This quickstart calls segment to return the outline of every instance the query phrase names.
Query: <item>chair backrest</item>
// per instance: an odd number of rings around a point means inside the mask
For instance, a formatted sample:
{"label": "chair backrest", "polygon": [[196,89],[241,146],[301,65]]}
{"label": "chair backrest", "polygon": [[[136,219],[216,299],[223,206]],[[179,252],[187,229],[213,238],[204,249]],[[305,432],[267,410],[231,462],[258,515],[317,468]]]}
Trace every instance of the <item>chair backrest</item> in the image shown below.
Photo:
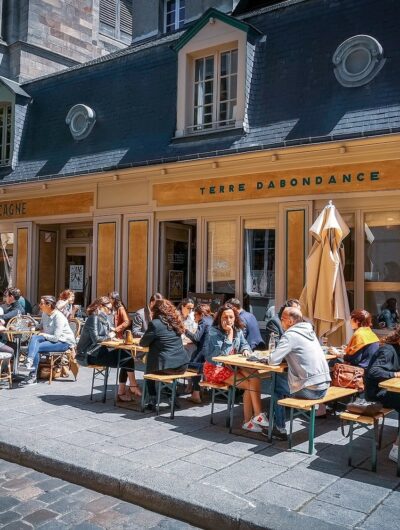
{"label": "chair backrest", "polygon": [[81,326],[81,322],[79,319],[75,318],[71,318],[69,321],[69,323],[70,327],[74,334],[75,338],[78,338],[80,335]]}
{"label": "chair backrest", "polygon": [[[33,328],[37,327],[37,321],[29,315],[22,315],[11,318],[8,322],[6,328],[7,330],[20,331],[29,331]],[[31,335],[27,333],[26,335],[24,334],[21,335],[21,342],[27,342],[30,338]],[[8,334],[8,340],[12,341],[12,336]]]}

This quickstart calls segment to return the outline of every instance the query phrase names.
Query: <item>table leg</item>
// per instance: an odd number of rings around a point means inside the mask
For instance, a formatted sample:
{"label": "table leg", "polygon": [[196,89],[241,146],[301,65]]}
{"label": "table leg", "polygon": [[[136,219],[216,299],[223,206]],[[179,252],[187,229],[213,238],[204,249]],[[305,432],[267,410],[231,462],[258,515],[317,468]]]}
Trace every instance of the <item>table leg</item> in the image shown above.
{"label": "table leg", "polygon": [[229,432],[230,433],[232,433],[234,414],[235,396],[236,390],[237,370],[237,366],[235,366],[234,369],[234,378],[232,388],[231,406],[230,411]]}
{"label": "table leg", "polygon": [[114,406],[117,406],[118,394],[119,377],[120,365],[120,359],[121,351],[122,350],[118,349],[118,357],[116,373],[116,386],[114,394]]}
{"label": "table leg", "polygon": [[274,423],[274,413],[275,393],[275,389],[276,373],[272,371],[271,387],[270,400],[269,415],[268,436],[268,441],[271,442],[272,440],[272,434]]}
{"label": "table leg", "polygon": [[312,455],[314,451],[314,446],[315,426],[315,405],[311,406],[309,422],[310,420],[309,429],[309,449],[308,451],[310,455]]}
{"label": "table leg", "polygon": [[19,361],[20,351],[21,341],[21,337],[17,336],[15,338],[16,349],[14,357],[13,372],[14,377],[19,375]]}

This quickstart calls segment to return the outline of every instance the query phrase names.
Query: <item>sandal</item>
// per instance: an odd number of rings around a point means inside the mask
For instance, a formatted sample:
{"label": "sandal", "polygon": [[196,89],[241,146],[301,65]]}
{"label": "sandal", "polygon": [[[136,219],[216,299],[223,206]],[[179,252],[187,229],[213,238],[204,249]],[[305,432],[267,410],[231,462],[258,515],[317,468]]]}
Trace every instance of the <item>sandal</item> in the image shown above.
{"label": "sandal", "polygon": [[125,394],[117,394],[117,400],[119,401],[126,402],[131,401],[131,400],[130,396],[129,396]]}
{"label": "sandal", "polygon": [[[140,389],[139,385],[135,384],[137,385],[130,385],[129,388],[134,397],[141,397],[142,395],[142,393]],[[132,389],[134,390],[131,390]]]}

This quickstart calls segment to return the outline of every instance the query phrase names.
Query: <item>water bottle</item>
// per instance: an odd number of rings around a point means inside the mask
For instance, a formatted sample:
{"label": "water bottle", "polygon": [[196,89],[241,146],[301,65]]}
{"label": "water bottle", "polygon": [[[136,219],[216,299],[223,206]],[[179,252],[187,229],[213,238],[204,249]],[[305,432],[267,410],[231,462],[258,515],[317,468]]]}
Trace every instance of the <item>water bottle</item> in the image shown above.
{"label": "water bottle", "polygon": [[271,353],[275,350],[276,346],[276,334],[273,332],[271,332],[269,340],[269,343],[268,347],[269,353]]}

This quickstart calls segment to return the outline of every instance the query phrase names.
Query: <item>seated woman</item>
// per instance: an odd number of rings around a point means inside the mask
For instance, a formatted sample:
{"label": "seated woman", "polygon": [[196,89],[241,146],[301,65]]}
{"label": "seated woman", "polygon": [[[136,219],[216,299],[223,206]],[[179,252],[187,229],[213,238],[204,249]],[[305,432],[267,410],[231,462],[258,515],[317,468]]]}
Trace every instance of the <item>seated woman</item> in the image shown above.
{"label": "seated woman", "polygon": [[382,306],[380,314],[378,316],[378,321],[379,327],[383,328],[392,329],[399,323],[399,314],[397,308],[397,302],[396,298],[388,298]]}
{"label": "seated woman", "polygon": [[[140,341],[140,346],[149,347],[149,353],[147,354],[146,373],[169,374],[179,374],[185,372],[189,362],[189,355],[184,349],[181,337],[185,330],[180,314],[173,304],[168,299],[155,300],[152,310],[152,319],[149,323],[148,328]],[[156,400],[155,382],[151,381],[147,381],[147,386],[150,396],[150,406],[152,407]]]}
{"label": "seated woman", "polygon": [[120,362],[123,366],[120,370],[119,378],[118,397],[119,401],[131,401],[131,396],[127,394],[126,381],[128,377],[131,387],[137,387],[134,371],[134,362],[130,353],[124,350],[112,349],[101,345],[101,342],[115,337],[115,332],[112,331],[110,323],[107,317],[111,315],[113,306],[110,298],[103,296],[96,299],[86,310],[88,317],[83,327],[77,347],[78,353],[78,361],[84,359],[88,365],[99,365],[116,368],[118,364],[118,354]]}
{"label": "seated woman", "polygon": [[[382,403],[384,407],[394,409],[400,414],[400,394],[388,391],[379,387],[379,383],[388,379],[395,378],[400,378],[400,326],[398,326],[391,334],[382,339],[382,344],[372,358],[366,372],[366,399],[374,401],[378,401]],[[399,436],[398,436],[389,454],[389,459],[396,462],[398,458],[398,452]]]}
{"label": "seated woman", "polygon": [[368,311],[360,309],[356,309],[351,312],[350,319],[350,323],[354,333],[347,346],[346,345],[345,354],[342,360],[346,363],[366,369],[373,355],[379,349],[379,339],[375,333],[371,330],[372,320],[371,314]]}
{"label": "seated woman", "polygon": [[[225,356],[237,353],[241,353],[247,355],[251,355],[251,349],[242,332],[243,324],[239,317],[237,309],[229,304],[224,304],[219,309],[215,317],[213,325],[209,331],[209,339],[204,368],[204,374],[207,382],[232,385],[234,378],[233,370],[213,361],[213,357],[220,356]],[[263,427],[268,427],[267,417],[262,411],[260,387],[260,381],[257,377],[245,379],[251,375],[254,371],[240,368],[237,373],[236,386],[244,390],[243,402],[244,406],[244,421],[242,429],[254,432],[261,432]]]}
{"label": "seated woman", "polygon": [[[113,331],[115,332],[118,339],[123,339],[125,331],[130,328],[131,320],[118,292],[114,291],[109,294],[109,295],[113,308],[114,326]],[[135,377],[135,372],[131,372],[131,380],[132,384],[126,390],[127,393],[131,392],[134,396],[141,397],[141,392]],[[123,395],[123,384],[126,384],[128,376],[128,372],[122,368],[120,372],[119,382],[120,384],[120,395]]]}
{"label": "seated woman", "polygon": [[39,306],[42,312],[42,318],[40,328],[42,331],[37,335],[32,335],[28,348],[26,368],[31,370],[28,378],[20,383],[21,386],[36,384],[37,380],[37,372],[40,360],[40,353],[59,352],[65,352],[76,344],[75,338],[67,319],[56,307],[56,299],[52,296],[42,296],[40,300]]}
{"label": "seated woman", "polygon": [[76,313],[79,309],[80,305],[74,305],[75,297],[75,293],[71,290],[65,290],[60,293],[56,306],[59,311],[61,311],[68,320],[75,317]]}
{"label": "seated woman", "polygon": [[[213,321],[211,314],[210,306],[207,304],[198,304],[194,310],[194,319],[198,326],[196,331],[193,333],[188,330],[185,330],[185,334],[192,342],[197,347],[192,356],[188,367],[198,370],[200,374],[203,370],[203,366],[208,346],[208,340],[209,330],[212,325]],[[194,403],[201,404],[200,389],[199,383],[201,378],[196,377],[192,379],[193,384],[192,393],[188,400]]]}

